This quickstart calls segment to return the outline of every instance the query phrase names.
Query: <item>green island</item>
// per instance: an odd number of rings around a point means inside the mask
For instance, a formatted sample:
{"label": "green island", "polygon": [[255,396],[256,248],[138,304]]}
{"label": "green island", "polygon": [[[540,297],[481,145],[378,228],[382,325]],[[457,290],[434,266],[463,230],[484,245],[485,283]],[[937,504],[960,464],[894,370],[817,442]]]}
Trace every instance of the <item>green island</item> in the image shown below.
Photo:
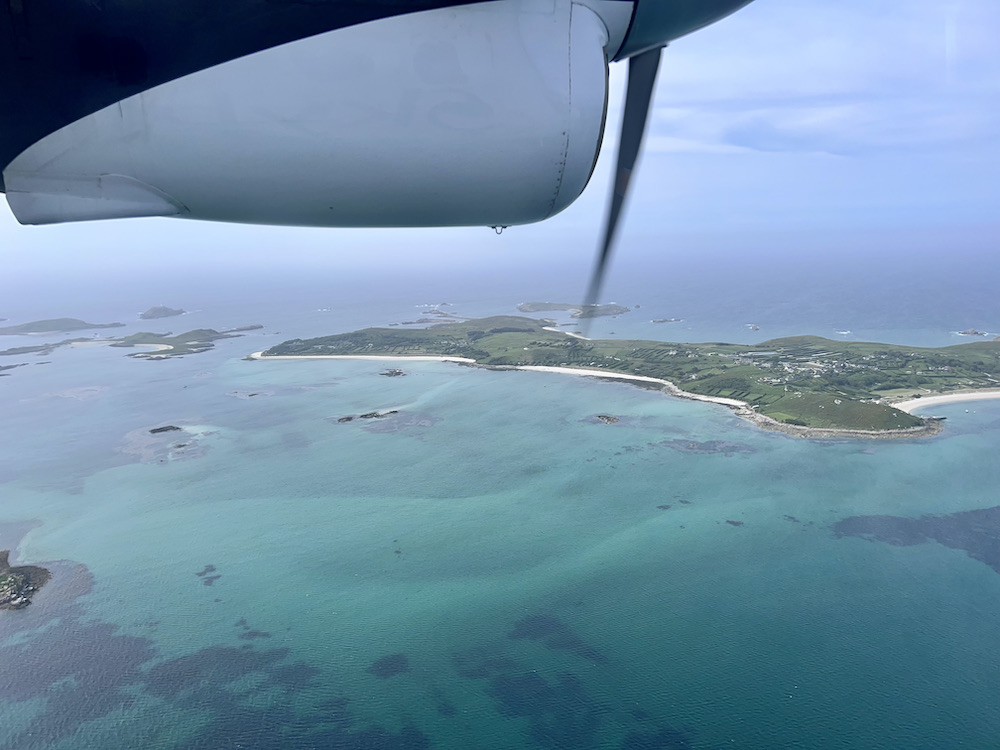
{"label": "green island", "polygon": [[14,326],[0,327],[0,335],[22,335],[27,334],[73,332],[81,330],[115,328],[125,326],[121,323],[96,324],[73,318],[58,318],[30,322]]}
{"label": "green island", "polygon": [[180,309],[176,309],[160,305],[162,306],[154,306],[139,314],[139,318],[143,320],[149,320],[182,315],[187,311]]}
{"label": "green island", "polygon": [[538,302],[527,302],[517,305],[517,311],[529,313],[539,312],[570,311],[573,318],[588,318],[619,315],[629,312],[630,308],[615,304],[581,304]]}
{"label": "green island", "polygon": [[109,345],[113,347],[128,348],[139,346],[155,347],[154,351],[133,353],[127,356],[144,359],[162,359],[200,353],[214,348],[213,342],[218,340],[238,337],[244,332],[262,329],[263,325],[250,325],[223,331],[217,331],[213,329],[198,329],[175,335],[170,333],[162,334],[142,332],[111,341]]}
{"label": "green island", "polygon": [[27,566],[11,567],[9,563],[9,550],[1,550],[0,555],[0,610],[22,609],[31,603],[31,598],[50,578],[49,570],[36,566]]}
{"label": "green island", "polygon": [[832,437],[853,433],[887,437],[932,434],[940,430],[940,419],[917,417],[893,407],[891,403],[936,393],[1000,388],[1000,340],[982,341],[939,348],[921,348],[878,343],[835,341],[816,336],[800,336],[770,340],[754,345],[715,343],[679,343],[639,340],[590,340],[550,328],[552,320],[514,316],[495,316],[410,330],[374,328],[318,338],[288,340],[261,353],[259,357],[350,356],[430,356],[468,359],[476,366],[498,368],[534,366],[589,370],[599,376],[647,379],[630,381],[680,395],[725,403],[760,426],[806,436]]}
{"label": "green island", "polygon": [[28,354],[37,354],[41,355],[48,354],[61,347],[79,343],[92,341],[92,339],[80,338],[75,338],[51,343],[29,346],[14,347],[0,350],[0,356],[20,356]]}

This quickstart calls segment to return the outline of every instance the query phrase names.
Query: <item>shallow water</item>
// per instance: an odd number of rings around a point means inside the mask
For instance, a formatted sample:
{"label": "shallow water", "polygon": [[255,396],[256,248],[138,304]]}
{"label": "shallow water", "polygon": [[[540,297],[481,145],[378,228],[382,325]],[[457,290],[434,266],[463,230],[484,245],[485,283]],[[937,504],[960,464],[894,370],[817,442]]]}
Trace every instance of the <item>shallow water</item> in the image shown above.
{"label": "shallow water", "polygon": [[[983,563],[935,542],[906,547],[834,535],[831,524],[849,516],[945,514],[997,505],[1000,403],[984,402],[936,408],[949,418],[944,435],[918,442],[807,441],[758,430],[721,407],[679,400],[623,384],[545,373],[488,371],[440,363],[406,363],[406,377],[383,377],[384,362],[246,361],[241,357],[284,338],[329,332],[409,316],[419,300],[321,312],[293,294],[262,307],[232,304],[170,320],[167,330],[265,323],[265,328],[186,359],[141,362],[103,346],[58,349],[1,379],[5,446],[0,458],[0,529],[24,535],[15,553],[20,562],[49,564],[56,576],[26,611],[0,613],[0,748],[311,748],[887,748],[990,747],[1000,735],[999,575]],[[384,408],[400,412],[384,419],[337,421]],[[470,314],[511,311],[480,303],[466,302]],[[150,436],[149,430],[166,424],[184,429]],[[108,319],[124,316],[105,300]],[[925,340],[949,336],[924,328]]]}

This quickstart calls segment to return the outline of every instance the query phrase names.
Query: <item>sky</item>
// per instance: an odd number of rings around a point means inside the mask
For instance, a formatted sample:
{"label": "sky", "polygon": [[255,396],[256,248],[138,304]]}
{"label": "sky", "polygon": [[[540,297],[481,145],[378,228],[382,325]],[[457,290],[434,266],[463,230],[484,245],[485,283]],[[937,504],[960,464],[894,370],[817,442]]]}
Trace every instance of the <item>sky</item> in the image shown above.
{"label": "sky", "polygon": [[[646,145],[620,234],[616,262],[626,263],[651,256],[752,254],[763,259],[780,252],[947,252],[952,256],[995,249],[1000,235],[1000,6],[995,0],[758,0],[726,20],[673,43],[664,54]],[[531,266],[541,261],[564,264],[583,281],[593,259],[607,199],[624,88],[625,64],[612,64],[610,110],[601,159],[586,192],[567,211],[538,225],[510,228],[499,238],[486,228],[383,230],[273,228],[163,219],[146,219],[21,228],[0,200],[0,285],[27,283],[53,272],[149,271],[232,267],[370,271],[387,268],[432,269],[443,265],[462,274]]]}

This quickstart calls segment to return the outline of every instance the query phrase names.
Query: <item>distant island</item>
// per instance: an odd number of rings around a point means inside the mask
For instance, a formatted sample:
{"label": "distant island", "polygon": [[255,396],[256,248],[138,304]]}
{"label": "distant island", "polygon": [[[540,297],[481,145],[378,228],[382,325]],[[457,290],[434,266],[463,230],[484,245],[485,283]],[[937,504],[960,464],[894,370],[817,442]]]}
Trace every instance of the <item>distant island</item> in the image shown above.
{"label": "distant island", "polygon": [[0,555],[0,610],[22,609],[30,604],[32,596],[47,583],[51,576],[48,570],[37,566],[29,566],[11,567],[9,563],[9,550],[1,550]]}
{"label": "distant island", "polygon": [[876,343],[834,341],[816,336],[801,336],[771,340],[752,346],[721,343],[688,344],[638,340],[589,340],[550,329],[552,321],[515,316],[497,316],[410,330],[374,328],[319,338],[289,340],[260,353],[260,358],[334,356],[431,357],[452,359],[482,367],[546,369],[625,380],[686,397],[725,404],[762,427],[807,436],[905,437],[938,433],[941,427],[939,419],[918,417],[896,408],[892,404],[931,394],[1000,388],[1000,341],[983,341],[932,349]]}
{"label": "distant island", "polygon": [[[46,355],[61,347],[70,346],[88,346],[103,345],[121,348],[142,347],[148,350],[132,353],[127,356],[143,359],[164,359],[205,352],[214,348],[214,342],[223,339],[239,337],[245,332],[262,329],[263,325],[249,325],[222,331],[211,329],[198,329],[178,334],[142,332],[119,338],[98,339],[88,338],[72,338],[54,342],[0,349],[0,356]],[[41,324],[61,324],[65,321],[84,323],[73,319],[60,319],[55,321],[39,321],[35,324],[24,324],[30,326],[42,327]],[[118,327],[123,324],[111,324],[96,327],[104,328]],[[1,371],[24,365],[0,366]]]}
{"label": "distant island", "polygon": [[102,329],[124,327],[124,323],[95,324],[72,318],[57,318],[30,322],[14,326],[0,327],[0,335],[19,335],[43,333],[57,333],[93,329]]}
{"label": "distant island", "polygon": [[164,306],[153,306],[144,312],[139,314],[138,318],[145,320],[150,320],[183,315],[186,311],[182,309],[176,309]]}
{"label": "distant island", "polygon": [[127,356],[144,359],[162,359],[200,353],[214,348],[214,341],[238,337],[244,332],[262,329],[263,325],[250,325],[219,332],[213,329],[198,329],[175,335],[170,333],[162,334],[144,332],[133,334],[124,338],[111,341],[110,347],[130,348],[139,346],[153,347],[154,351],[137,352]]}
{"label": "distant island", "polygon": [[588,318],[619,315],[629,312],[630,308],[615,304],[592,305],[543,302],[526,302],[518,305],[516,310],[527,313],[559,311],[571,311],[571,318]]}
{"label": "distant island", "polygon": [[48,354],[61,347],[84,342],[92,342],[92,339],[80,338],[75,338],[71,339],[67,339],[57,342],[45,343],[37,345],[14,347],[0,350],[0,356],[21,356],[29,354]]}

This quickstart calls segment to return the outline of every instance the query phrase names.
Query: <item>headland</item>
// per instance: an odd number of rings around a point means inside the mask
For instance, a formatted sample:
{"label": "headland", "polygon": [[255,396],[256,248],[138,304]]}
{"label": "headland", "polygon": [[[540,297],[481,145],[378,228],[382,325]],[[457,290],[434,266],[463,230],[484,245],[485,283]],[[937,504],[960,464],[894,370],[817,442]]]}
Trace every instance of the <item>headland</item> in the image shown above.
{"label": "headland", "polygon": [[9,563],[9,550],[1,550],[0,555],[0,610],[22,609],[30,604],[32,596],[51,578],[48,570],[37,566],[25,566],[11,567]]}

